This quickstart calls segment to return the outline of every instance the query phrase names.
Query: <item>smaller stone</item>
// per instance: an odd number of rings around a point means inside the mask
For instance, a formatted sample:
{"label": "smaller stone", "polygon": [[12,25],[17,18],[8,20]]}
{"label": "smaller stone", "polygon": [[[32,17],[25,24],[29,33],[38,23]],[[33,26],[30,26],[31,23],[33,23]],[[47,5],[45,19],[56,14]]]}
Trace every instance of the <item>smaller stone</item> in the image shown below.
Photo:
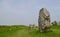
{"label": "smaller stone", "polygon": [[34,28],[34,24],[29,24],[29,28],[30,30]]}

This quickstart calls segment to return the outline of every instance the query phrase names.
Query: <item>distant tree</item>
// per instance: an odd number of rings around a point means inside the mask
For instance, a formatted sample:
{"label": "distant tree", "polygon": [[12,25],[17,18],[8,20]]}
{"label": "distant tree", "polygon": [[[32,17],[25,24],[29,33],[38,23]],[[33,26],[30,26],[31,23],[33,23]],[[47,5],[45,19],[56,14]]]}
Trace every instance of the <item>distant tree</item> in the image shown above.
{"label": "distant tree", "polygon": [[51,25],[56,26],[57,25],[57,21],[55,21],[51,23],[53,24]]}

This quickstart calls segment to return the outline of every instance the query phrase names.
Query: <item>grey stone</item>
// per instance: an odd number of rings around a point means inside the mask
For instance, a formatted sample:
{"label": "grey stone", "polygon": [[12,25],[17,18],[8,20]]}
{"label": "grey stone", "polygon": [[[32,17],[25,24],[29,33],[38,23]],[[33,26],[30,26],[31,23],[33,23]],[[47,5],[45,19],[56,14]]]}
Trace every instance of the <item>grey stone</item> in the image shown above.
{"label": "grey stone", "polygon": [[29,24],[29,28],[30,30],[34,28],[36,26],[33,24]]}
{"label": "grey stone", "polygon": [[50,14],[47,10],[46,8],[42,8],[39,12],[38,24],[39,30],[41,32],[46,31],[44,30],[49,30],[50,28]]}

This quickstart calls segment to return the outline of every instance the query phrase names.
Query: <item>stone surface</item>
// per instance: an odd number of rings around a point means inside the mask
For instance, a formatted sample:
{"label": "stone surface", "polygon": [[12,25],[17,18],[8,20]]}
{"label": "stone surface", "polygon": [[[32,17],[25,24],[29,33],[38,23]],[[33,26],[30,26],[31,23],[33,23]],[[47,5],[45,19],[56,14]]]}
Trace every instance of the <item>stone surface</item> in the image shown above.
{"label": "stone surface", "polygon": [[33,24],[29,24],[29,28],[30,30],[34,28],[35,25]]}
{"label": "stone surface", "polygon": [[44,30],[49,30],[50,28],[50,14],[47,10],[46,8],[42,8],[39,12],[38,24],[39,30],[41,32],[46,31]]}

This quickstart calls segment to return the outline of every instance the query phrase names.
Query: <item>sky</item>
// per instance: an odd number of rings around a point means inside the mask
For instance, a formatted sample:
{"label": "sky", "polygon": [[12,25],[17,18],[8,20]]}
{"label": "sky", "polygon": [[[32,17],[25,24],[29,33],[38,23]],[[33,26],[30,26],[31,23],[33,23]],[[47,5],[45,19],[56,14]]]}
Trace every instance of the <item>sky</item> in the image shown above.
{"label": "sky", "polygon": [[60,21],[60,0],[0,0],[0,25],[15,25],[13,24],[18,25],[16,24],[25,25],[33,24],[37,25],[38,23],[39,10],[42,8],[45,8],[49,11],[51,19],[51,22],[55,20]]}

